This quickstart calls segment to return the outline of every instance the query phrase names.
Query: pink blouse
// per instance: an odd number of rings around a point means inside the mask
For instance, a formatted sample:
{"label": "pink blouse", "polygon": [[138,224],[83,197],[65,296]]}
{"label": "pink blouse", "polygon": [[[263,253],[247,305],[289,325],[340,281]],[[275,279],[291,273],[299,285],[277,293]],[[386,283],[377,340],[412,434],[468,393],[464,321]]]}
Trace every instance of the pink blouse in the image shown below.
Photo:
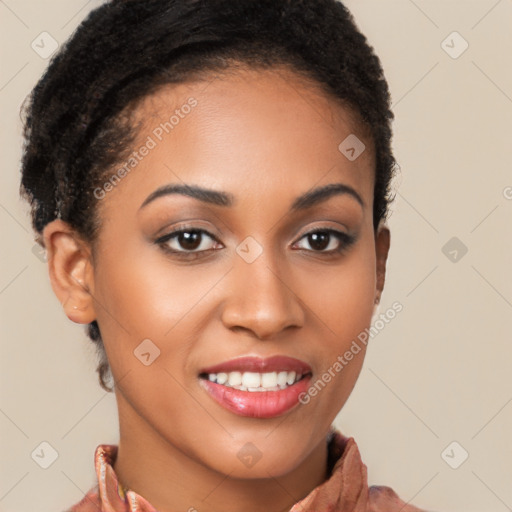
{"label": "pink blouse", "polygon": [[[328,456],[329,478],[313,490],[303,499],[293,505],[289,512],[427,512],[404,502],[389,486],[368,486],[366,465],[362,462],[359,450],[353,437],[347,437],[332,428],[328,438]],[[71,512],[158,512],[146,499],[131,490],[123,488],[114,472],[113,465],[116,460],[118,445],[101,444],[96,449],[94,459],[97,478],[97,483],[84,497],[81,501],[66,511]]]}

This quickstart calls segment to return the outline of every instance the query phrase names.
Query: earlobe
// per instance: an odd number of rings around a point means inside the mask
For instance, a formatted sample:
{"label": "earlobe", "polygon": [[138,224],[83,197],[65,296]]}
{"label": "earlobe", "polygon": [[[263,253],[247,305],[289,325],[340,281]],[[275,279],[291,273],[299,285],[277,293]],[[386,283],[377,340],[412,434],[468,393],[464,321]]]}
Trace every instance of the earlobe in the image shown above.
{"label": "earlobe", "polygon": [[64,221],[58,219],[51,222],[43,229],[43,240],[47,253],[47,259],[50,282],[53,290],[69,319],[76,323],[87,324],[96,319],[92,294],[94,289],[93,275],[91,261],[91,253],[88,246],[78,234]]}
{"label": "earlobe", "polygon": [[382,220],[379,224],[375,237],[376,259],[376,290],[375,303],[379,304],[381,295],[384,287],[386,271],[386,264],[390,246],[390,229],[387,227]]}

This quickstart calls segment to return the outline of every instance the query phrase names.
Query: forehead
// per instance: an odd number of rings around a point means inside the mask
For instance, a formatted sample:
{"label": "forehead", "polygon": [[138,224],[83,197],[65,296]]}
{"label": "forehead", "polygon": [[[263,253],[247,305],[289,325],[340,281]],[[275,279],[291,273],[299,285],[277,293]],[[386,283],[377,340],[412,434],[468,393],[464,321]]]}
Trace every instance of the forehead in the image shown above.
{"label": "forehead", "polygon": [[157,122],[169,120],[170,116],[184,107],[191,96],[197,99],[199,108],[194,108],[195,116],[194,124],[199,128],[201,121],[206,124],[214,119],[218,128],[217,133],[223,128],[233,128],[243,125],[246,129],[250,128],[267,130],[271,122],[275,127],[275,132],[284,127],[291,131],[289,140],[293,142],[293,135],[300,133],[309,137],[318,133],[318,137],[325,138],[326,132],[331,131],[331,135],[336,141],[346,130],[366,138],[370,137],[369,130],[365,128],[358,113],[331,93],[326,92],[320,84],[297,73],[283,65],[265,69],[258,69],[243,67],[231,68],[219,73],[212,72],[201,75],[201,79],[179,84],[170,84],[159,87],[156,92],[142,99],[135,110],[134,118],[143,128],[141,135],[152,130]]}
{"label": "forehead", "polygon": [[[140,204],[148,194],[163,183],[180,182],[231,191],[240,197],[247,196],[260,201],[274,191],[295,197],[316,185],[341,181],[359,190],[371,203],[373,199],[374,165],[374,144],[362,130],[356,114],[313,84],[309,84],[286,68],[272,68],[265,70],[247,69],[225,74],[210,76],[197,81],[163,86],[138,104],[132,115],[137,134],[134,151],[146,145],[151,148],[110,196],[112,200],[124,190]],[[365,151],[352,162],[340,149],[340,144],[354,135],[365,144]]]}

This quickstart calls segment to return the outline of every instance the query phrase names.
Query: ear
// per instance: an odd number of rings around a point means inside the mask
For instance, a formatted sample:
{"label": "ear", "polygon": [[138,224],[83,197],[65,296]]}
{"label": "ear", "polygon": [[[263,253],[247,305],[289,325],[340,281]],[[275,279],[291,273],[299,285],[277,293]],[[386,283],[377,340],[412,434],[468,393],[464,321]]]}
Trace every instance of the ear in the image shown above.
{"label": "ear", "polygon": [[68,318],[76,323],[87,324],[96,319],[92,294],[94,290],[93,272],[91,252],[89,245],[64,221],[57,219],[46,225],[43,231],[43,240],[47,253],[47,261],[51,286],[58,299],[61,303]]}
{"label": "ear", "polygon": [[390,229],[381,221],[375,234],[376,262],[376,274],[377,278],[376,287],[375,303],[378,304],[380,301],[381,295],[384,287],[386,270],[386,264],[390,246]]}

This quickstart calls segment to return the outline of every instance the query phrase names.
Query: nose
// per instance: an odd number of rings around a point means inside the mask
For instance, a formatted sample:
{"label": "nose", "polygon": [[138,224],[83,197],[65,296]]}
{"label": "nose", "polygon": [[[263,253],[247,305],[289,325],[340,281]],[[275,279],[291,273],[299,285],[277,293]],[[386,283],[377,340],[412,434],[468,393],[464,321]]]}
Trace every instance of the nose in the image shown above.
{"label": "nose", "polygon": [[290,276],[292,272],[285,272],[283,264],[277,266],[275,259],[270,256],[270,251],[265,251],[252,263],[246,262],[243,258],[236,256],[233,269],[229,272],[227,297],[222,312],[222,321],[227,328],[234,330],[247,330],[254,336],[262,340],[276,337],[283,330],[293,327],[301,327],[304,322],[304,310],[299,298],[300,292]]}

